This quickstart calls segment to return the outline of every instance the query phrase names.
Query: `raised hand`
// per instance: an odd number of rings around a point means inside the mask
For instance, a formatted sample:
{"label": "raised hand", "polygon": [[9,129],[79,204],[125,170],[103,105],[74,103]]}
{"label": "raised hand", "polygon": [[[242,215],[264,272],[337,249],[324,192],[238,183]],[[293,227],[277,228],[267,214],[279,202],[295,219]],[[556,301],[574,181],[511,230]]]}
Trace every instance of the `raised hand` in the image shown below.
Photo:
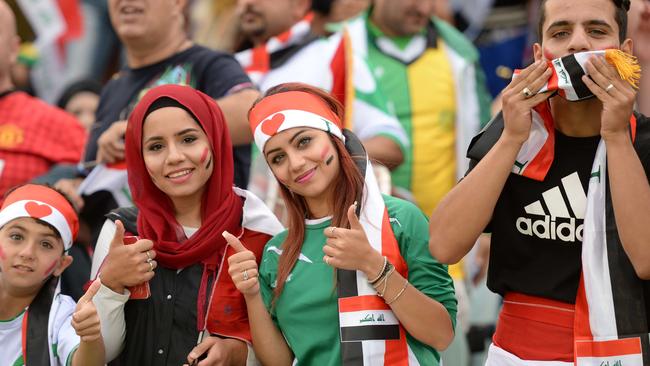
{"label": "raised hand", "polygon": [[587,76],[583,76],[582,80],[590,90],[603,104],[603,110],[601,116],[601,129],[600,133],[605,141],[612,137],[620,136],[627,139],[628,137],[629,122],[631,117],[636,96],[636,91],[629,83],[621,79],[614,67],[607,62],[603,56],[597,56],[590,59],[586,66],[591,79]]}
{"label": "raised hand", "polygon": [[72,319],[71,323],[77,334],[81,339],[82,342],[91,342],[100,339],[101,333],[100,319],[92,299],[99,289],[101,284],[99,280],[95,280],[91,285],[83,296],[78,300]]}
{"label": "raised hand", "polygon": [[125,156],[125,147],[123,138],[127,128],[127,121],[125,120],[114,122],[108,129],[101,134],[97,141],[98,149],[96,157],[96,160],[101,163],[112,163],[124,160]]}
{"label": "raised hand", "polygon": [[228,271],[234,283],[239,291],[245,296],[255,295],[259,293],[258,267],[254,253],[246,249],[238,238],[226,231],[222,234],[229,244],[236,252],[228,258],[229,269]]}
{"label": "raised hand", "polygon": [[383,258],[380,253],[373,249],[370,244],[362,225],[359,220],[355,212],[356,208],[356,203],[348,208],[347,214],[350,225],[350,229],[335,227],[329,227],[324,230],[326,238],[326,244],[323,248],[324,255],[324,261],[329,265],[336,268],[350,270],[359,270],[365,272],[368,277],[374,277],[381,268],[383,264]]}
{"label": "raised hand", "polygon": [[504,122],[504,131],[503,136],[510,138],[519,143],[523,143],[528,139],[532,122],[532,108],[551,96],[551,92],[537,94],[552,75],[552,71],[544,61],[538,61],[523,70],[502,92],[502,107]]}
{"label": "raised hand", "polygon": [[133,244],[125,246],[124,239],[125,230],[123,225],[118,219],[116,222],[116,231],[110,246],[109,251],[100,269],[100,276],[103,284],[115,292],[120,293],[124,293],[124,288],[141,284],[152,279],[154,275],[154,270],[157,266],[157,262],[154,259],[156,255],[153,249],[153,241],[146,239],[139,239]]}

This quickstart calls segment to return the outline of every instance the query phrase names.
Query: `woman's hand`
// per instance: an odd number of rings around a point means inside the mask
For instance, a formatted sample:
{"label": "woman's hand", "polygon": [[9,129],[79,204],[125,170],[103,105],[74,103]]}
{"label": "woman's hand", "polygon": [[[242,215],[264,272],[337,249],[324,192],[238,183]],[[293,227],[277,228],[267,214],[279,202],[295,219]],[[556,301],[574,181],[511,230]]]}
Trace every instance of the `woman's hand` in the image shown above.
{"label": "woman's hand", "polygon": [[157,266],[157,262],[154,259],[156,255],[153,249],[153,243],[151,240],[141,239],[130,245],[125,245],[124,240],[124,236],[125,230],[123,224],[118,220],[115,222],[116,230],[107,255],[100,269],[100,275],[102,283],[113,291],[120,294],[124,293],[124,288],[141,284],[152,279],[154,275],[154,270]]}
{"label": "woman's hand", "polygon": [[613,66],[606,62],[605,57],[599,56],[590,58],[586,66],[591,79],[587,76],[583,76],[582,80],[594,95],[602,102],[603,106],[601,118],[601,128],[600,133],[605,142],[616,137],[622,137],[629,140],[629,126],[635,100],[636,96],[636,92],[630,84],[620,78]]}
{"label": "woman's hand", "polygon": [[326,244],[323,248],[323,252],[325,253],[324,260],[327,264],[335,268],[350,270],[359,270],[364,272],[369,278],[373,278],[380,272],[383,265],[383,259],[382,255],[371,247],[365,232],[355,213],[356,207],[356,203],[348,208],[347,214],[350,225],[350,229],[334,227],[329,227],[324,230],[326,238]]}
{"label": "woman's hand", "polygon": [[504,131],[502,136],[510,139],[519,144],[523,144],[528,139],[532,122],[532,108],[551,96],[551,92],[537,94],[549,79],[553,72],[544,61],[538,61],[523,70],[502,92],[502,108],[504,123]]}
{"label": "woman's hand", "polygon": [[[246,343],[237,339],[227,338],[220,338],[215,336],[211,336],[206,338],[198,345],[192,349],[187,358],[188,363],[183,366],[195,365],[200,366],[218,366],[241,365],[245,365],[248,351]],[[198,359],[203,355],[207,356],[202,360]]]}
{"label": "woman's hand", "polygon": [[258,280],[258,267],[255,255],[252,251],[247,250],[238,238],[224,230],[223,235],[229,245],[237,252],[228,258],[229,269],[228,271],[236,287],[245,297],[259,294],[260,287]]}
{"label": "woman's hand", "polygon": [[120,121],[116,121],[105,131],[101,134],[97,141],[97,145],[98,147],[96,159],[98,163],[113,163],[121,161],[125,159],[125,152],[124,137],[127,127],[127,122],[125,119]]}

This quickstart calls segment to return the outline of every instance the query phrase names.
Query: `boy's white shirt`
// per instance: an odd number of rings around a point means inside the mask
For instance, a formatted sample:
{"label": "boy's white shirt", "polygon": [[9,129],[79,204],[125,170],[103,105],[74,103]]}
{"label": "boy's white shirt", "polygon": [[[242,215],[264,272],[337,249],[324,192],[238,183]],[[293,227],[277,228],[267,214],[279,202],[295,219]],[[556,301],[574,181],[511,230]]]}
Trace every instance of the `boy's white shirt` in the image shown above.
{"label": "boy's white shirt", "polygon": [[[56,294],[52,307],[53,311],[50,315],[48,327],[48,343],[50,355],[50,363],[53,365],[64,366],[70,363],[72,354],[78,347],[80,340],[71,324],[72,316],[76,308],[76,304],[73,299],[66,295]],[[0,343],[2,351],[0,358],[0,366],[13,366],[16,361],[22,356],[22,321],[24,316],[24,312],[20,316],[8,322],[0,322]],[[52,352],[54,344],[56,346],[57,354],[55,357]]]}

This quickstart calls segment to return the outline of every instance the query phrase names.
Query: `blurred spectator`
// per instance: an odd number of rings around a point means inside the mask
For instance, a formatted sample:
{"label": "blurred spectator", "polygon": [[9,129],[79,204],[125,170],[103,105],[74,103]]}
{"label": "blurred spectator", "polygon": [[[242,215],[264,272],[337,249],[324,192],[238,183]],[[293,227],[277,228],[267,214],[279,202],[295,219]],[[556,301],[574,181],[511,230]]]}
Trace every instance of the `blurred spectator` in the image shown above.
{"label": "blurred spectator", "polygon": [[[312,32],[312,20],[318,16],[308,11],[312,3],[308,0],[238,0],[237,6],[240,23],[240,32],[243,37],[242,50],[235,56],[261,91],[265,92],[272,87],[285,82],[303,82],[331,92],[347,109],[345,125],[352,130],[363,142],[370,157],[391,168],[400,164],[403,158],[403,151],[408,142],[406,135],[393,113],[389,110],[386,99],[381,93],[365,61],[351,51],[348,39],[337,33],[327,38],[320,37]],[[284,202],[278,199],[277,184],[263,157],[257,153],[252,165],[250,189],[264,200],[279,217],[283,219]],[[354,86],[353,90],[347,89],[350,85]]]}
{"label": "blurred spectator", "polygon": [[628,13],[628,35],[633,41],[633,53],[637,56],[642,68],[642,77],[639,91],[637,97],[637,110],[645,115],[650,115],[650,0],[632,0],[630,9]]}
{"label": "blurred spectator", "polygon": [[[402,150],[408,143],[405,133],[392,113],[388,111],[385,97],[380,93],[367,66],[361,58],[356,59],[351,63],[354,70],[346,70],[350,65],[346,59],[352,60],[355,56],[346,47],[346,40],[339,34],[326,39],[318,37],[311,30],[312,13],[308,13],[310,6],[310,0],[238,0],[238,13],[240,17],[240,28],[246,44],[251,44],[251,48],[237,53],[236,57],[262,92],[276,85],[286,82],[303,82],[326,90],[334,94],[348,108],[352,107],[351,120],[346,121],[346,126],[350,127],[363,142],[370,157],[390,167],[398,166],[403,157]],[[348,103],[345,87],[348,83],[346,77],[351,73],[355,77],[351,81],[355,88],[353,104]],[[337,60],[340,51],[346,56]]]}
{"label": "blurred spectator", "polygon": [[17,61],[11,69],[11,74],[12,80],[16,89],[23,91],[33,96],[35,95],[31,82],[31,78],[30,74],[32,68],[38,60],[38,52],[32,42],[23,42],[20,46]]}
{"label": "blurred spectator", "polygon": [[81,9],[83,21],[83,32],[80,37],[69,42],[66,46],[66,80],[68,85],[72,80],[91,79],[99,82],[104,80],[112,60],[119,52],[120,43],[111,25],[108,10],[108,2],[104,0],[81,0]]}
{"label": "blurred spectator", "polygon": [[[163,84],[178,84],[192,86],[216,99],[226,116],[231,139],[234,145],[241,145],[234,148],[235,182],[238,186],[246,187],[250,162],[250,143],[251,135],[246,115],[249,107],[259,94],[239,65],[230,55],[194,45],[186,36],[184,11],[187,1],[144,1],[136,2],[109,0],[108,5],[112,24],[126,51],[127,65],[103,88],[97,112],[97,118],[85,151],[86,165],[99,164],[93,183],[87,182],[83,192],[88,195],[80,216],[90,224],[93,239],[98,234],[104,219],[103,215],[116,206],[116,191],[125,192],[123,196],[128,197],[128,189],[122,190],[126,185],[126,171],[103,165],[124,161],[124,135],[128,117],[134,106],[148,89]],[[56,186],[77,201],[81,199],[78,191],[82,178],[59,181]],[[111,195],[104,189],[95,188],[107,180],[109,174],[114,180],[110,183],[116,188]]]}
{"label": "blurred spectator", "polygon": [[192,40],[198,44],[212,49],[230,52],[234,52],[239,37],[238,30],[238,19],[236,15],[236,0],[195,0],[192,4],[190,13],[191,21],[191,32]]}
{"label": "blurred spectator", "polygon": [[532,0],[453,0],[456,11],[455,16],[456,26],[464,32],[474,43],[479,50],[481,65],[486,74],[488,87],[493,97],[497,95],[509,82],[514,69],[520,69],[531,57],[529,50],[532,43],[532,29],[528,24],[534,9]]}
{"label": "blurred spectator", "polygon": [[63,109],[77,118],[84,128],[90,130],[91,126],[94,124],[101,91],[102,85],[96,81],[87,79],[75,82],[67,86],[64,90],[57,103],[58,107]]}
{"label": "blurred spectator", "polygon": [[451,26],[432,16],[435,8],[433,0],[422,1],[410,0],[395,2],[387,0],[376,0],[370,11],[350,23],[349,28],[354,49],[365,54],[381,89],[395,109],[398,118],[409,135],[411,146],[407,151],[405,163],[393,172],[393,181],[400,189],[401,194],[414,200],[425,213],[431,213],[439,200],[455,183],[465,170],[464,151],[471,137],[489,118],[489,96],[485,90],[484,77],[478,65],[478,54],[470,42]]}
{"label": "blurred spectator", "polygon": [[[102,85],[92,80],[81,80],[71,84],[65,88],[61,97],[57,102],[57,106],[76,117],[81,126],[88,131],[94,123]],[[81,166],[78,160],[76,163],[60,164],[55,165],[45,174],[34,179],[33,182],[41,184],[55,185],[60,179],[74,179],[78,176]],[[78,210],[82,209],[84,201],[75,196],[70,198]],[[81,220],[82,225],[84,220]],[[76,299],[78,297],[72,296]]]}
{"label": "blurred spectator", "polygon": [[11,71],[17,60],[20,40],[16,33],[14,16],[11,10],[4,1],[0,1],[0,117],[0,187],[0,197],[10,187],[27,182],[31,179],[48,171],[56,163],[75,163],[80,160],[87,133],[72,116],[24,93],[16,90],[11,77]]}
{"label": "blurred spectator", "polygon": [[312,9],[314,12],[314,17],[312,21],[312,32],[318,35],[325,36],[341,30],[343,22],[358,15],[370,6],[371,0],[312,0]]}
{"label": "blurred spectator", "polygon": [[[128,66],[108,83],[102,95],[97,114],[97,122],[93,129],[86,152],[86,159],[112,163],[124,158],[122,138],[126,127],[126,120],[133,106],[144,92],[154,86],[164,84],[187,84],[203,91],[215,98],[222,98],[219,103],[228,120],[230,134],[234,145],[249,144],[251,137],[246,116],[248,108],[259,94],[251,89],[252,85],[237,63],[228,55],[193,45],[185,33],[183,11],[186,1],[174,3],[170,1],[133,3],[109,0],[109,10],[112,23],[125,48]],[[236,184],[245,186],[247,167],[247,154],[240,150],[235,154],[236,170]]]}

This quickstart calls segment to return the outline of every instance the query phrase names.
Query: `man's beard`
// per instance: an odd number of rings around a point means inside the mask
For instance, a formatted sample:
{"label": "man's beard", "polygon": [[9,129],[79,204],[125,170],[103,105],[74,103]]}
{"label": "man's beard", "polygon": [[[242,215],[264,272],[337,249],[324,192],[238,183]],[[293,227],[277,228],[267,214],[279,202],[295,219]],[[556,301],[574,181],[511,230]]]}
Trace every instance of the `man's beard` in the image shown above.
{"label": "man's beard", "polygon": [[244,25],[240,24],[240,30],[241,34],[247,38],[257,38],[262,36],[265,34],[267,26],[263,15],[248,5],[242,13],[240,17],[241,18],[248,14],[252,14],[255,16],[255,20],[259,20],[260,21],[253,23],[257,26],[253,27],[248,27]]}

